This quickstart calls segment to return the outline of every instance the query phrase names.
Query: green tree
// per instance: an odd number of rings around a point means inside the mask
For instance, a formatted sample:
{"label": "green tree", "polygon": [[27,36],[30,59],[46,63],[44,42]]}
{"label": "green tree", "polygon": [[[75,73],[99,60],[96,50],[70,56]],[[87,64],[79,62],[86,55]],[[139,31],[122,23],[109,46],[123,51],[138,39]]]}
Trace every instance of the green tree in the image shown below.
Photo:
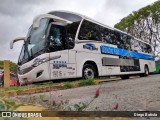
{"label": "green tree", "polygon": [[[11,61],[10,62],[10,71],[11,71],[17,74],[17,64]],[[3,66],[3,62],[4,61],[0,60],[0,69],[4,69]]]}
{"label": "green tree", "polygon": [[114,27],[130,34],[135,37],[140,39],[153,45],[154,51],[155,51],[155,55],[158,55],[160,52],[160,0],[158,0],[152,4],[140,9],[137,11],[135,11],[126,17],[122,19],[119,23],[117,23]]}

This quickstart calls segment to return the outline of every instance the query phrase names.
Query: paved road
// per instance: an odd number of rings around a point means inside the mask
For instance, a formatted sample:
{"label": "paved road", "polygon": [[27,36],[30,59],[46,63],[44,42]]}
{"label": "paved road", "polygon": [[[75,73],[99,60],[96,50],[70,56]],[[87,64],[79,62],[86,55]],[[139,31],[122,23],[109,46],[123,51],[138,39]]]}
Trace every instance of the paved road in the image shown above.
{"label": "paved road", "polygon": [[[63,90],[49,92],[36,94],[37,95],[44,95],[46,99],[47,98],[57,101],[65,100],[69,100],[69,106],[72,106],[77,103],[82,102],[86,104],[90,103],[87,108],[83,109],[86,111],[106,111],[115,110],[114,107],[118,104],[117,110],[120,111],[142,111],[140,110],[147,111],[155,111],[160,110],[160,75],[156,74],[157,75],[151,75],[147,77],[138,78],[134,78],[126,80],[119,80],[108,82],[104,82],[98,85],[83,87],[76,88]],[[100,93],[99,97],[98,97],[93,100],[93,99],[98,88],[99,88],[100,92]],[[74,110],[74,109],[75,108],[71,109]],[[91,103],[89,102],[92,101]]]}

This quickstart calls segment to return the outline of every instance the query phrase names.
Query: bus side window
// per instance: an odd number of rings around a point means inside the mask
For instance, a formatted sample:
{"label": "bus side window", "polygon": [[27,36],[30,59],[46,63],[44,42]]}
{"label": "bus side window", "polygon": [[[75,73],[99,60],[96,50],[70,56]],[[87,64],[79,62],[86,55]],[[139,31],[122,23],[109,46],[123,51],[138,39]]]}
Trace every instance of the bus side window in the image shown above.
{"label": "bus side window", "polygon": [[52,24],[50,28],[48,39],[49,41],[49,51],[51,52],[59,50],[63,50],[66,49],[65,44],[64,38],[65,30],[63,26],[56,25]]}
{"label": "bus side window", "polygon": [[127,37],[126,44],[125,44],[127,49],[129,50],[133,50],[131,48],[131,41],[132,37],[128,36]]}
{"label": "bus side window", "polygon": [[131,41],[131,50],[136,51],[134,43],[135,40],[132,38]]}
{"label": "bus side window", "polygon": [[146,44],[141,42],[141,46],[142,52],[143,52],[147,53]]}
{"label": "bus side window", "polygon": [[150,45],[146,44],[147,53],[152,53],[152,49]]}
{"label": "bus side window", "polygon": [[101,31],[99,30],[101,30],[100,26],[96,24],[86,20],[84,20],[81,26],[81,27],[78,38],[80,40],[90,40],[101,41]]}
{"label": "bus side window", "polygon": [[142,52],[140,45],[140,42],[136,40],[134,40],[134,49],[135,51]]}
{"label": "bus side window", "polygon": [[66,32],[67,30],[66,34],[67,32],[66,38],[67,42],[65,42],[66,45],[68,49],[73,49],[75,45],[75,38],[78,27],[80,23],[81,22],[75,22],[71,24],[68,24],[66,27]]}
{"label": "bus side window", "polygon": [[117,37],[115,32],[106,28],[102,30],[103,36],[102,37],[102,41],[105,43],[116,45],[117,45]]}
{"label": "bus side window", "polygon": [[59,46],[63,45],[62,44],[62,39],[61,30],[59,28],[55,27],[51,27],[50,36],[50,45]]}
{"label": "bus side window", "polygon": [[112,39],[111,41],[110,31],[108,29],[104,29],[103,31],[102,42],[111,44],[112,42],[111,43]]}
{"label": "bus side window", "polygon": [[131,42],[131,37],[130,36],[123,33],[119,33],[120,39],[119,40],[120,44],[120,48],[128,50],[131,50],[131,45],[130,40]]}

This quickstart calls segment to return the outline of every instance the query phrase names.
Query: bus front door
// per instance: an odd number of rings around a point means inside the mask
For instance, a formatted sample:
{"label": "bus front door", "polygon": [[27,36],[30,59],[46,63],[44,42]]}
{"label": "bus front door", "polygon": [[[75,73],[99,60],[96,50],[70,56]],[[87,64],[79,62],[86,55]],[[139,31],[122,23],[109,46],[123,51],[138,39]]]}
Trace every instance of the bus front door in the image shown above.
{"label": "bus front door", "polygon": [[61,51],[50,53],[50,59],[54,59],[52,60],[50,60],[50,76],[51,80],[56,79],[63,79],[67,77],[66,74],[67,76],[67,72],[68,58],[68,50],[63,50]]}

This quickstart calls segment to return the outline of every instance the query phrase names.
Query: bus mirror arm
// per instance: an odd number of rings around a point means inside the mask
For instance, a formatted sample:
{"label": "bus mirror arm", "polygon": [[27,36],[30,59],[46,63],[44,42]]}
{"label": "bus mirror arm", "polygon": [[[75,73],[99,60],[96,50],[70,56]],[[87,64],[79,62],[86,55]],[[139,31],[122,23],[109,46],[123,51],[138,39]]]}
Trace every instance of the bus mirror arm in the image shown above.
{"label": "bus mirror arm", "polygon": [[10,42],[10,49],[13,49],[13,44],[18,41],[22,40],[25,41],[25,37],[20,37],[16,38]]}

